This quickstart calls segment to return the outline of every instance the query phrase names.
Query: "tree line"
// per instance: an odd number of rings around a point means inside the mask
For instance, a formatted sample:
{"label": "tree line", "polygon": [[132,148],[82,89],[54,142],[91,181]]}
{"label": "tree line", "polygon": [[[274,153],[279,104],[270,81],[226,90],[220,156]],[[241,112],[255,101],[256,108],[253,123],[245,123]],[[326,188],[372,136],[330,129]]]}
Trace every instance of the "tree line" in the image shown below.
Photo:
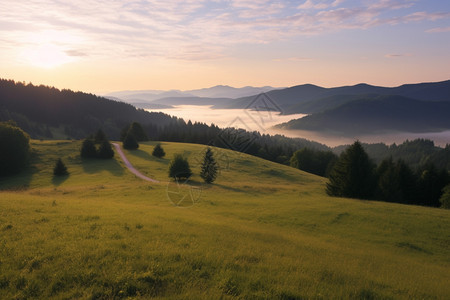
{"label": "tree line", "polygon": [[379,200],[390,202],[438,207],[444,204],[442,199],[445,189],[450,183],[450,173],[444,168],[438,168],[432,163],[427,163],[418,168],[414,171],[401,159],[395,161],[392,157],[386,158],[377,166],[365,151],[361,143],[357,141],[352,145],[345,149],[335,163],[329,174],[329,181],[326,188],[327,193],[332,196]]}

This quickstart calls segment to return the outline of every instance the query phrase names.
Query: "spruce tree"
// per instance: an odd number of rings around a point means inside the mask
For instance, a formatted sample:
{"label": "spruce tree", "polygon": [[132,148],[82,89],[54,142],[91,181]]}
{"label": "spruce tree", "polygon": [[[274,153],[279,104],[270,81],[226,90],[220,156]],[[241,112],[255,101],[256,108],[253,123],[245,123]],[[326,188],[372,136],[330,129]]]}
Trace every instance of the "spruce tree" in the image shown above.
{"label": "spruce tree", "polygon": [[161,158],[165,156],[165,152],[160,143],[158,143],[154,148],[152,154],[152,155],[156,157]]}
{"label": "spruce tree", "polygon": [[100,129],[96,132],[96,133],[94,137],[94,143],[97,144],[101,144],[103,141],[108,140],[105,133]]}
{"label": "spruce tree", "polygon": [[128,133],[125,138],[123,142],[123,148],[126,149],[130,150],[134,150],[138,149],[139,145],[136,139],[132,133],[128,132]]}
{"label": "spruce tree", "polygon": [[60,157],[57,161],[53,170],[53,174],[56,176],[61,176],[68,175],[67,167],[65,165],[61,159]]}
{"label": "spruce tree", "polygon": [[341,155],[331,171],[329,177],[329,182],[326,189],[327,193],[332,196],[347,197],[354,198],[367,199],[372,197],[375,186],[374,168],[373,164],[359,141],[356,141],[353,145],[349,146]]}
{"label": "spruce tree", "polygon": [[202,165],[200,176],[206,183],[210,183],[214,182],[217,176],[218,168],[217,164],[213,156],[213,151],[209,148],[207,148]]}
{"label": "spruce tree", "polygon": [[83,141],[82,146],[80,152],[81,157],[84,158],[95,158],[97,155],[97,153],[95,145],[92,139],[91,139],[88,138]]}
{"label": "spruce tree", "polygon": [[443,193],[440,199],[441,207],[446,209],[450,209],[450,184],[442,189]]}
{"label": "spruce tree", "polygon": [[180,154],[176,154],[169,164],[169,177],[176,179],[180,179],[182,178],[186,179],[190,177],[192,174],[188,161]]}
{"label": "spruce tree", "polygon": [[98,155],[99,158],[108,159],[110,159],[114,157],[114,152],[111,145],[109,141],[105,140],[101,143],[101,144],[99,148]]}

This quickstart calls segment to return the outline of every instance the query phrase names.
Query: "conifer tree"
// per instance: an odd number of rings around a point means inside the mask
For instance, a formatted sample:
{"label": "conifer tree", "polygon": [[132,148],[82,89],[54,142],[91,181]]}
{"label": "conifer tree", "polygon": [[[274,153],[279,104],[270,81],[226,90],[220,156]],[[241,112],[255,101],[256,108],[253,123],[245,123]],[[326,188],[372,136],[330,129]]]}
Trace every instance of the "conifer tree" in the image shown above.
{"label": "conifer tree", "polygon": [[375,186],[374,168],[373,164],[359,141],[356,141],[353,145],[349,146],[341,155],[331,171],[329,177],[329,182],[326,190],[329,195],[334,196],[367,199],[372,197]]}
{"label": "conifer tree", "polygon": [[61,176],[68,175],[67,167],[66,167],[61,158],[60,157],[57,161],[53,170],[53,174],[56,176]]}
{"label": "conifer tree", "polygon": [[98,151],[98,157],[101,158],[106,159],[110,159],[114,157],[114,152],[111,145],[109,141],[105,140],[101,143],[101,144]]}
{"label": "conifer tree", "polygon": [[207,148],[202,165],[200,176],[206,183],[210,183],[214,182],[217,176],[218,168],[217,164],[213,156],[213,151],[209,148]]}
{"label": "conifer tree", "polygon": [[105,133],[100,129],[96,132],[96,133],[94,137],[94,143],[97,144],[101,144],[103,141],[108,140]]}
{"label": "conifer tree", "polygon": [[179,154],[176,154],[169,164],[169,177],[176,179],[180,179],[182,178],[186,179],[190,177],[192,174],[188,161],[183,156]]}
{"label": "conifer tree", "polygon": [[91,139],[88,138],[83,141],[82,146],[80,152],[81,157],[84,158],[95,158],[97,155],[97,153],[95,145],[92,139]]}
{"label": "conifer tree", "polygon": [[156,157],[161,158],[165,156],[165,152],[160,143],[158,143],[154,148],[152,154],[152,155]]}
{"label": "conifer tree", "polygon": [[127,132],[129,133],[125,136],[125,138],[123,142],[123,148],[126,149],[130,150],[134,150],[138,149],[139,145],[136,139],[132,133],[131,132]]}

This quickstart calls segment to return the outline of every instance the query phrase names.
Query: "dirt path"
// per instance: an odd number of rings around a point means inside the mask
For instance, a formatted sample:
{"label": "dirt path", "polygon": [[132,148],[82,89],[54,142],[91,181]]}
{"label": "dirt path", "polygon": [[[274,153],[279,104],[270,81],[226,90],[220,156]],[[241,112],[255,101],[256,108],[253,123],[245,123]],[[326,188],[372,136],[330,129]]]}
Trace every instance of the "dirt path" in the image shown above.
{"label": "dirt path", "polygon": [[138,177],[144,180],[155,183],[159,183],[159,181],[148,177],[139,172],[138,170],[133,167],[133,166],[126,157],[123,151],[118,143],[112,143],[112,145],[113,145],[128,169],[134,174]]}

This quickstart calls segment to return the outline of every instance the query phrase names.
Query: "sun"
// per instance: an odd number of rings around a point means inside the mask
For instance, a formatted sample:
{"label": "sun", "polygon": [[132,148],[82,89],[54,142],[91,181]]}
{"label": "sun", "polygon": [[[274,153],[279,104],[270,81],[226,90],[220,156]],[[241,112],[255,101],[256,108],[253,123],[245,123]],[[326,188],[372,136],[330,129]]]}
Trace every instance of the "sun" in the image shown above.
{"label": "sun", "polygon": [[45,44],[43,45],[39,45],[25,50],[22,55],[25,60],[31,65],[42,68],[48,69],[57,67],[70,62],[74,59],[67,55],[64,50],[59,47],[55,45],[49,44]]}
{"label": "sun", "polygon": [[69,55],[68,50],[75,48],[81,43],[81,39],[79,36],[66,32],[50,30],[48,31],[43,31],[38,33],[27,35],[24,39],[26,42],[26,47],[21,51],[20,56],[21,60],[28,65],[34,66],[36,67],[49,69],[58,67],[64,64],[75,61],[76,57]]}

